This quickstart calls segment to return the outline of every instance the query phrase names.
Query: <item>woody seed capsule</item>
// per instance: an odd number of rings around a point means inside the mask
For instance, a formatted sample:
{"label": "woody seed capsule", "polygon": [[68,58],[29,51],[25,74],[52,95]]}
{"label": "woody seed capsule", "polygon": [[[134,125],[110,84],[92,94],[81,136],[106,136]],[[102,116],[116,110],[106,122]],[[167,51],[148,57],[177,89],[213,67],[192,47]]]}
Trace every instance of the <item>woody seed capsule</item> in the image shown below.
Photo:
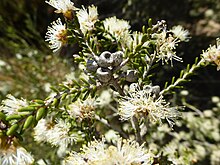
{"label": "woody seed capsule", "polygon": [[87,59],[86,67],[89,71],[94,72],[97,70],[98,66],[98,63],[97,65],[96,61],[89,59],[88,61]]}
{"label": "woody seed capsule", "polygon": [[119,66],[123,60],[123,54],[125,54],[121,51],[116,51],[118,52],[112,53],[113,62],[113,66]]}
{"label": "woody seed capsule", "polygon": [[104,82],[105,82],[105,83],[110,81],[112,77],[112,73],[110,69],[106,68],[98,68],[96,72],[97,76],[97,79],[98,77],[99,81]]}
{"label": "woody seed capsule", "polygon": [[106,51],[104,51],[99,57],[97,61],[97,62],[100,67],[108,68],[106,67],[112,66],[113,62],[112,54],[110,52]]}

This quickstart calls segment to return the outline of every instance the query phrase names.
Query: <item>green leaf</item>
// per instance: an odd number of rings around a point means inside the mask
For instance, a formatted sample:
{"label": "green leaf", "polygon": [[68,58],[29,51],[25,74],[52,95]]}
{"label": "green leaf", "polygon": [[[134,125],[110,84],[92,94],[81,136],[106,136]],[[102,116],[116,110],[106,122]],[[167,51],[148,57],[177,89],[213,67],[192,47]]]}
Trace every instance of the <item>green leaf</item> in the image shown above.
{"label": "green leaf", "polygon": [[74,97],[72,100],[72,102],[74,102],[78,99],[81,94],[81,91],[79,91]]}
{"label": "green leaf", "polygon": [[152,19],[150,17],[148,20],[148,25],[151,29],[152,27]]}
{"label": "green leaf", "polygon": [[6,134],[7,136],[11,136],[14,135],[19,127],[19,125],[17,124],[12,125],[7,131]]}
{"label": "green leaf", "polygon": [[[19,109],[18,108],[18,112],[23,112],[30,111],[34,111],[35,110],[35,106],[30,106],[26,107],[23,107]],[[38,104],[38,106],[39,106],[39,105]]]}
{"label": "green leaf", "polygon": [[6,119],[8,121],[17,119],[16,120],[23,118],[22,117],[22,116],[17,114],[12,114],[14,115],[7,116]]}
{"label": "green leaf", "polygon": [[31,114],[26,120],[23,126],[23,129],[27,129],[32,125],[34,118]]}
{"label": "green leaf", "polygon": [[47,112],[45,108],[44,107],[40,107],[42,108],[39,108],[36,114],[36,120],[38,121],[44,117],[45,117]]}
{"label": "green leaf", "polygon": [[2,112],[0,110],[0,119],[4,121],[5,121],[6,117],[6,115]]}

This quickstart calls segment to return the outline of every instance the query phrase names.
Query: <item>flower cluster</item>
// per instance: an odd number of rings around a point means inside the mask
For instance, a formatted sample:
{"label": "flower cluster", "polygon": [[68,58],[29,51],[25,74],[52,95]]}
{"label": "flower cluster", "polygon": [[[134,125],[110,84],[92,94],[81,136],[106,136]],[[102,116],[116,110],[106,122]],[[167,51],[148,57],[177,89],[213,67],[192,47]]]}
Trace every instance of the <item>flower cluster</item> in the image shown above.
{"label": "flower cluster", "polygon": [[211,46],[205,51],[203,52],[202,57],[203,57],[205,61],[209,62],[214,63],[217,65],[217,70],[220,70],[220,39],[217,39],[217,45]]}
{"label": "flower cluster", "polygon": [[48,41],[50,45],[48,46],[52,49],[54,49],[53,51],[55,52],[60,49],[62,45],[66,44],[67,40],[67,31],[65,23],[64,25],[63,25],[60,18],[57,18],[59,19],[51,23],[52,27],[48,27],[48,30],[46,34],[46,41]]}
{"label": "flower cluster", "polygon": [[78,100],[75,102],[69,105],[69,109],[68,107],[67,111],[69,114],[71,118],[75,118],[79,120],[80,121],[86,118],[92,118],[94,114],[94,111],[96,107],[95,106],[95,100],[93,99],[88,99],[84,101]]}
{"label": "flower cluster", "polygon": [[74,164],[81,165],[88,165],[92,164],[101,165],[105,164],[106,165],[114,165],[112,164],[121,165],[140,164],[147,165],[153,163],[153,155],[148,152],[144,147],[143,145],[139,145],[136,141],[130,140],[124,140],[120,138],[117,141],[117,142],[116,146],[111,145],[107,147],[104,142],[104,140],[100,141],[94,141],[90,142],[88,146],[84,146],[81,150],[82,150],[82,153],[77,153],[75,152],[71,153],[69,157],[68,156],[64,162],[64,165],[70,165]]}
{"label": "flower cluster", "polygon": [[188,41],[189,37],[189,32],[186,30],[185,30],[180,26],[173,27],[171,30],[167,30],[167,29],[166,25],[164,21],[160,21],[162,22],[159,22],[154,26],[158,28],[158,32],[152,34],[153,39],[155,39],[156,44],[156,48],[157,56],[158,60],[162,60],[162,63],[166,62],[171,61],[171,66],[173,65],[172,61],[174,58],[174,60],[182,62],[182,58],[176,55],[176,51],[175,50],[178,45],[179,42],[184,41]]}
{"label": "flower cluster", "polygon": [[54,12],[58,13],[62,13],[66,18],[71,19],[72,17],[72,11],[77,9],[75,8],[74,3],[69,0],[51,0],[49,1],[44,1],[47,3],[56,9],[58,9]]}
{"label": "flower cluster", "polygon": [[3,100],[1,104],[2,104],[0,108],[0,112],[1,111],[9,115],[18,114],[24,114],[27,112],[18,112],[18,108],[19,110],[20,108],[28,106],[28,102],[24,99],[18,99],[13,96],[10,94],[8,95],[7,95],[5,100]]}
{"label": "flower cluster", "polygon": [[11,143],[13,144],[8,144],[4,145],[4,142],[6,141],[1,141],[6,139],[0,139],[0,164],[3,165],[31,165],[34,161],[33,157],[22,147],[17,145],[14,145],[12,141]]}
{"label": "flower cluster", "polygon": [[103,21],[104,27],[108,32],[111,35],[109,36],[110,35],[106,36],[109,37],[111,39],[115,38],[118,42],[121,38],[122,39],[129,34],[129,32],[130,26],[128,21],[118,19],[115,17],[109,17],[111,18],[107,18]]}
{"label": "flower cluster", "polygon": [[120,115],[121,119],[126,120],[131,119],[134,115],[138,118],[147,118],[152,122],[157,122],[162,123],[163,119],[167,120],[172,127],[174,123],[173,119],[174,121],[179,115],[178,110],[177,112],[177,107],[170,107],[168,102],[167,104],[162,95],[158,96],[157,96],[159,92],[157,88],[146,86],[145,86],[142,91],[139,86],[136,84],[132,84],[128,92],[128,95],[123,97],[119,100],[119,104],[118,113]]}
{"label": "flower cluster", "polygon": [[97,7],[96,7],[93,5],[88,7],[88,12],[83,6],[83,8],[78,10],[77,12],[77,16],[80,24],[80,28],[84,34],[88,31],[89,31],[93,30],[96,22],[97,22],[98,18],[98,16]]}
{"label": "flower cluster", "polygon": [[61,119],[55,122],[51,120],[47,119],[43,119],[39,121],[37,125],[34,129],[34,139],[38,142],[48,142],[53,145],[56,146],[61,146],[68,147],[68,145],[73,143],[73,142],[77,141],[78,135],[75,131],[74,133],[70,131],[71,125],[70,123]]}

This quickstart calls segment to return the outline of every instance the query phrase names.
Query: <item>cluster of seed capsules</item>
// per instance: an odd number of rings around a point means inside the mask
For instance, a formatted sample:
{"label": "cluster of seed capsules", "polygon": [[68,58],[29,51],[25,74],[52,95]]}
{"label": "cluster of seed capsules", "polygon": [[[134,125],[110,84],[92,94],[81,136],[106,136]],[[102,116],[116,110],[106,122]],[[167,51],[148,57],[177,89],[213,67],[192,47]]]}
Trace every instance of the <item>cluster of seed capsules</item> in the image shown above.
{"label": "cluster of seed capsules", "polygon": [[[109,51],[105,51],[101,53],[100,56],[95,56],[94,59],[91,59],[87,60],[86,67],[89,72],[95,73],[95,76],[96,74],[98,80],[103,83],[107,83],[111,81],[114,77],[113,75],[117,70],[118,72],[118,68],[121,68],[123,60],[124,53],[122,51],[118,51],[113,53],[110,53]],[[126,81],[131,82],[136,82],[138,79],[137,71],[133,70],[126,70],[126,73],[122,73],[120,76],[120,77],[124,77]]]}

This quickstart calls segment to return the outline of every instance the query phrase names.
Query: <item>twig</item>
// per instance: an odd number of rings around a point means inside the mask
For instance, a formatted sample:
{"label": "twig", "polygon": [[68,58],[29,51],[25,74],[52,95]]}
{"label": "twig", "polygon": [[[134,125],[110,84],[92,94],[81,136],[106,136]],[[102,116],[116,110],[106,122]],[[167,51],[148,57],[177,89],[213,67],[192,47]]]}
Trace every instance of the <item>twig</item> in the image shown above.
{"label": "twig", "polygon": [[167,92],[171,89],[175,87],[180,83],[183,81],[190,75],[198,68],[199,68],[204,61],[204,59],[202,59],[195,65],[193,65],[189,71],[184,73],[184,75],[180,78],[177,79],[174,84],[169,85],[167,88],[163,89],[160,93],[160,95],[162,95]]}
{"label": "twig", "polygon": [[144,143],[142,141],[142,139],[140,133],[140,128],[138,122],[138,120],[134,115],[131,119],[131,123],[133,128],[135,131],[136,141],[140,144]]}
{"label": "twig", "polygon": [[127,140],[128,136],[127,134],[126,134],[120,129],[119,128],[109,124],[107,120],[103,118],[102,118],[99,116],[95,114],[95,119],[99,121],[108,127],[111,128],[116,131],[120,133],[123,137],[124,138],[126,138]]}

